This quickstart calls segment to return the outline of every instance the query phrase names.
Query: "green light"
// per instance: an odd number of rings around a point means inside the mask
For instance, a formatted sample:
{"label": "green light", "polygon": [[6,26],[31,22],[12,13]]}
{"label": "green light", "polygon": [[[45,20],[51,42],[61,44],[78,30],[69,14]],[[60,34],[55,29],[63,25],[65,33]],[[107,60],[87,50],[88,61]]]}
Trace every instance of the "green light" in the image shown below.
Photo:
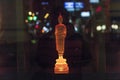
{"label": "green light", "polygon": [[32,16],[28,16],[28,20],[31,21],[33,20],[33,17]]}
{"label": "green light", "polygon": [[37,16],[34,16],[33,19],[35,22],[37,20]]}
{"label": "green light", "polygon": [[35,40],[31,40],[32,45],[33,44],[36,44],[38,42]]}

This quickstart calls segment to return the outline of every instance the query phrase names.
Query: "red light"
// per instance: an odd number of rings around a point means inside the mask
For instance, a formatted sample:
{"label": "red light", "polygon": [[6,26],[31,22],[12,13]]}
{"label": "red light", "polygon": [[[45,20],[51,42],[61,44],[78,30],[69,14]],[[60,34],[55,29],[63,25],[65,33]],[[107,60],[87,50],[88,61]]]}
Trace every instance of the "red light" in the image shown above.
{"label": "red light", "polygon": [[35,25],[35,28],[38,29],[39,27],[39,25]]}
{"label": "red light", "polygon": [[101,12],[102,11],[102,7],[100,6],[99,6],[96,8],[96,12]]}

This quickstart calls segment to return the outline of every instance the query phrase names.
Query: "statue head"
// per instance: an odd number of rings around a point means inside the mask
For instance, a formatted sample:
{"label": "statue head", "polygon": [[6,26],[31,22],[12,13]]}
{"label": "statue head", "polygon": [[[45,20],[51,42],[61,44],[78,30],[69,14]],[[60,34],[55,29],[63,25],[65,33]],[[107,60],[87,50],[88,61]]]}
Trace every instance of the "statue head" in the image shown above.
{"label": "statue head", "polygon": [[58,23],[63,23],[63,18],[61,14],[59,14],[58,19]]}

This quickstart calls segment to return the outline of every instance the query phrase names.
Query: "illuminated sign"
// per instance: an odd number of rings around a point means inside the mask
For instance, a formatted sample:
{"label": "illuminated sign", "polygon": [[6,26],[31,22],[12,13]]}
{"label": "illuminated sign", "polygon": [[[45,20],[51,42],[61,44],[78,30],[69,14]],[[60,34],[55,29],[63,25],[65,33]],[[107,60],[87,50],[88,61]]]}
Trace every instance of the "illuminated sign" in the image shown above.
{"label": "illuminated sign", "polygon": [[74,8],[74,3],[72,2],[66,2],[65,1],[64,6],[66,9],[69,8]]}
{"label": "illuminated sign", "polygon": [[84,9],[84,4],[81,2],[64,2],[64,7],[67,11],[72,12],[70,11],[75,11],[76,10],[77,11],[82,9],[83,7]]}
{"label": "illuminated sign", "polygon": [[72,2],[65,2],[64,4],[64,8],[68,10],[66,11],[74,11],[74,3]]}
{"label": "illuminated sign", "polygon": [[84,4],[81,2],[75,2],[75,8],[76,10],[80,10],[80,9],[84,8]]}
{"label": "illuminated sign", "polygon": [[99,0],[89,0],[90,3],[99,3]]}
{"label": "illuminated sign", "polygon": [[41,2],[41,5],[48,5],[50,3],[46,2]]}
{"label": "illuminated sign", "polygon": [[90,17],[90,11],[83,11],[82,13],[81,11],[81,15],[80,13],[81,17]]}

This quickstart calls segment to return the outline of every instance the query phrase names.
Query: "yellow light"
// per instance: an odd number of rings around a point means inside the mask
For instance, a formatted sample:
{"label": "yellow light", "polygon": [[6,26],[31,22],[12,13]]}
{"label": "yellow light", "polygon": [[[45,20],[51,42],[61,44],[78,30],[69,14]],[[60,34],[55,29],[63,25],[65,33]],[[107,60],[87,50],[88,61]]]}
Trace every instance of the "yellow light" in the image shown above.
{"label": "yellow light", "polygon": [[35,16],[34,12],[32,15],[33,16]]}
{"label": "yellow light", "polygon": [[44,17],[45,19],[48,18],[49,14],[50,13],[46,13]]}
{"label": "yellow light", "polygon": [[26,23],[28,23],[28,20],[25,20]]}
{"label": "yellow light", "polygon": [[32,15],[32,12],[30,11],[27,13],[30,15]]}

